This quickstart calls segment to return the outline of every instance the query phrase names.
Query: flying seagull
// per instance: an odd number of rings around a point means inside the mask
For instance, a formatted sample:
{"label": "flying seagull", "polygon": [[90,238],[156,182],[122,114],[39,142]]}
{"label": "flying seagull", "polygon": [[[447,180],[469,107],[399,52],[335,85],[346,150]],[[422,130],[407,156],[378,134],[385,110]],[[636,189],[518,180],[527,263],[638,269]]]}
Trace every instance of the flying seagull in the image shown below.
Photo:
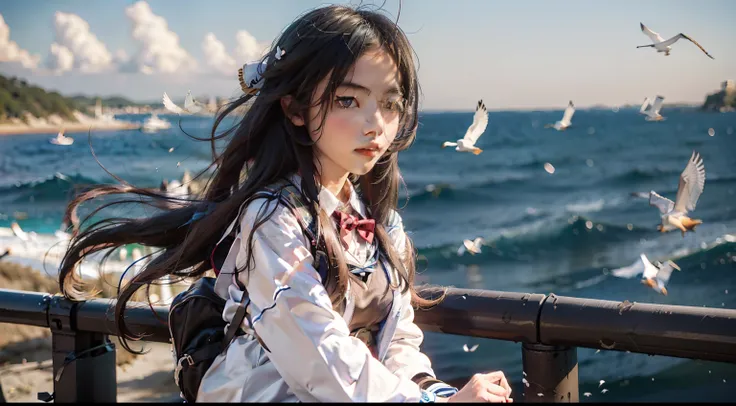
{"label": "flying seagull", "polygon": [[545,128],[549,128],[552,127],[559,131],[565,130],[571,126],[571,118],[575,112],[575,108],[573,103],[571,99],[568,105],[565,110],[563,114],[563,118],[553,124],[549,124],[545,125]]}
{"label": "flying seagull", "polygon": [[461,152],[471,152],[477,155],[483,151],[479,148],[475,147],[476,142],[486,129],[488,124],[488,112],[481,99],[479,100],[477,105],[472,124],[467,130],[463,138],[460,139],[455,142],[445,142],[442,144],[442,148],[449,147],[456,147],[455,150]]}
{"label": "flying seagull", "polygon": [[482,253],[482,245],[486,242],[482,237],[478,237],[471,241],[471,240],[466,239],[463,241],[463,245],[458,248],[457,255],[463,255],[466,251],[473,255]]}
{"label": "flying seagull", "polygon": [[681,270],[679,266],[673,262],[668,260],[664,264],[658,261],[654,263],[649,261],[645,254],[641,253],[639,259],[632,265],[611,271],[614,276],[622,278],[632,278],[643,273],[641,283],[650,287],[663,295],[667,295],[667,290],[665,287],[669,280],[673,269]]}
{"label": "flying seagull", "polygon": [[665,286],[667,284],[674,269],[681,270],[674,262],[670,261],[664,263],[657,262],[654,264],[650,263],[642,253],[642,261],[646,261],[645,265],[645,269],[643,273],[642,283],[650,287],[656,291],[666,296],[667,296],[668,292]]}
{"label": "flying seagull", "polygon": [[191,91],[188,91],[187,95],[184,102],[184,108],[180,107],[173,102],[165,92],[163,95],[163,104],[165,108],[171,112],[179,115],[184,114],[195,114],[201,111],[205,107],[194,100],[191,94]]}
{"label": "flying seagull", "polygon": [[656,96],[654,102],[652,103],[650,98],[646,97],[640,109],[640,113],[646,116],[645,121],[661,121],[665,119],[659,112],[661,110],[664,98],[663,96]]}
{"label": "flying seagull", "polygon": [[657,230],[664,233],[676,229],[681,229],[684,238],[686,231],[693,231],[697,225],[702,224],[702,220],[696,219],[692,219],[687,216],[688,211],[694,210],[697,202],[704,189],[705,177],[705,171],[703,161],[699,154],[694,151],[686,167],[680,176],[677,194],[675,202],[659,195],[654,191],[650,191],[650,206],[656,206],[659,210],[661,215],[662,223],[657,225]]}
{"label": "flying seagull", "polygon": [[663,53],[667,56],[669,56],[671,50],[671,46],[681,38],[685,39],[691,42],[701,49],[709,58],[714,59],[700,44],[688,36],[682,33],[680,33],[665,41],[659,34],[649,29],[642,23],[640,23],[641,31],[653,41],[654,44],[637,46],[637,48],[652,47],[657,50],[658,53]]}

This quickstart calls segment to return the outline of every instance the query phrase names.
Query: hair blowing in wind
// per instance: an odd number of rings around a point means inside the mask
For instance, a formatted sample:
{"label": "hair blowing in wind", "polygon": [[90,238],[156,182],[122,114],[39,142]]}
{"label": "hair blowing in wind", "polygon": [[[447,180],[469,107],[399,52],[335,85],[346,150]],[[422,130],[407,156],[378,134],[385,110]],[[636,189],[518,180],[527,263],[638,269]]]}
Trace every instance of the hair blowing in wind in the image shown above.
{"label": "hair blowing in wind", "polygon": [[[404,103],[398,135],[386,152],[366,175],[349,178],[359,188],[376,223],[375,235],[391,266],[399,270],[403,291],[410,290],[414,306],[430,306],[440,301],[423,299],[414,290],[415,254],[412,242],[407,240],[407,253],[395,252],[385,228],[392,210],[396,208],[401,181],[397,153],[412,144],[417,126],[418,85],[413,51],[405,35],[393,21],[379,12],[340,6],[329,6],[310,11],[296,19],[272,45],[266,56],[273,56],[277,47],[288,51],[287,57],[280,59],[269,57],[263,75],[264,83],[257,96],[246,94],[228,104],[216,117],[210,137],[202,139],[211,143],[214,171],[204,191],[195,199],[176,199],[125,183],[97,187],[77,195],[67,207],[66,216],[73,225],[73,238],[61,264],[59,275],[60,290],[68,297],[77,300],[89,297],[75,269],[85,257],[99,251],[135,243],[161,250],[142,270],[120,287],[115,312],[116,323],[123,347],[132,351],[125,339],[140,339],[125,325],[124,316],[126,304],[138,289],[149,286],[169,274],[174,281],[187,277],[199,277],[212,268],[210,259],[216,244],[238,213],[240,206],[259,190],[294,173],[301,173],[303,198],[318,223],[327,248],[330,263],[326,287],[335,306],[342,300],[347,286],[348,270],[337,235],[326,215],[317,208],[320,166],[315,162],[313,143],[306,126],[294,126],[286,113],[306,116],[312,100],[317,100],[320,113],[317,118],[323,124],[336,90],[358,58],[369,50],[382,49],[392,58],[398,69],[398,80]],[[142,204],[159,208],[154,216],[136,218],[109,218],[91,223],[91,215],[105,208],[116,204]],[[123,194],[123,199],[102,204],[80,222],[76,213],[79,205],[97,202],[99,197]],[[236,125],[220,133],[217,127],[247,103],[251,106]],[[242,240],[252,248],[253,233],[272,213],[261,213],[250,234]],[[323,93],[315,97],[316,86],[327,77],[328,84]],[[252,267],[253,257],[249,249],[247,255],[243,272]],[[216,151],[215,140],[226,141],[223,152]],[[288,96],[292,101],[285,112],[280,99]],[[208,212],[205,216],[186,224],[198,212]]]}

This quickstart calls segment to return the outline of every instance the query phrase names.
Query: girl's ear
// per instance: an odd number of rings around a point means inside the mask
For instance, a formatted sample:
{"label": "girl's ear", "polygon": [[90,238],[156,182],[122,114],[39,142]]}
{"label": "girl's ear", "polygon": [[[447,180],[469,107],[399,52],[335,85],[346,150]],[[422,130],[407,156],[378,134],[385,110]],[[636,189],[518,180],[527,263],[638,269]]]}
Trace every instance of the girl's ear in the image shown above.
{"label": "girl's ear", "polygon": [[291,109],[291,105],[293,101],[293,97],[288,95],[281,98],[280,101],[282,109],[286,117],[288,117],[292,123],[296,126],[304,126],[305,124],[304,118],[300,114],[292,113]]}

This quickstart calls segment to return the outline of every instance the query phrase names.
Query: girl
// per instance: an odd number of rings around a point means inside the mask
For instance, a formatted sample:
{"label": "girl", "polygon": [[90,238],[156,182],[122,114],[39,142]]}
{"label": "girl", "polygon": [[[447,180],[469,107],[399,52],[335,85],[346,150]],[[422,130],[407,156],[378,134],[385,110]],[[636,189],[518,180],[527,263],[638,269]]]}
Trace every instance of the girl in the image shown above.
{"label": "girl", "polygon": [[[389,19],[380,13],[333,5],[311,11],[296,20],[279,37],[262,63],[246,66],[240,77],[244,93],[217,117],[212,133],[213,152],[216,127],[227,115],[253,98],[253,102],[234,131],[223,153],[215,157],[216,171],[201,200],[181,201],[150,218],[110,220],[93,224],[80,232],[75,220],[75,236],[60,270],[61,291],[73,299],[82,296],[74,267],[83,257],[98,250],[135,242],[164,250],[120,290],[116,318],[124,347],[131,351],[125,339],[133,337],[123,320],[125,304],[137,289],[166,276],[199,277],[212,268],[210,258],[220,240],[234,228],[237,236],[227,255],[219,275],[214,289],[227,300],[223,317],[229,323],[246,292],[249,297],[243,331],[213,363],[201,382],[196,400],[240,402],[261,401],[363,402],[472,401],[510,402],[510,388],[502,372],[475,375],[460,391],[436,379],[428,358],[418,350],[424,336],[413,320],[413,306],[425,307],[439,302],[420,298],[414,289],[415,255],[396,210],[400,178],[397,153],[412,144],[417,126],[418,87],[412,49],[403,32]],[[329,263],[325,282],[314,267],[310,245],[296,214],[277,199],[252,195],[288,183],[298,186],[299,197],[317,223],[318,239],[324,242]],[[125,184],[88,192],[75,199],[66,211],[73,221],[78,204],[102,194],[129,193],[165,198]]]}

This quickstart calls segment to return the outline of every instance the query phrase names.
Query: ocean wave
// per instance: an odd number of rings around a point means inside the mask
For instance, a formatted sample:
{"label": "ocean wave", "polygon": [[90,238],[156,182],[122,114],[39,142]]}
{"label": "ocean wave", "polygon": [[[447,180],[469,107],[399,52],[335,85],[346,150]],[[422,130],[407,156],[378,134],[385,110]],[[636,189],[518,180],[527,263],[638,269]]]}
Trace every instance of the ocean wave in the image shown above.
{"label": "ocean wave", "polygon": [[488,195],[483,193],[485,191],[492,191],[494,187],[502,185],[514,184],[520,186],[524,185],[526,181],[533,179],[533,175],[517,173],[508,173],[494,178],[475,182],[471,182],[461,186],[455,186],[449,183],[431,183],[424,186],[423,189],[417,189],[409,193],[409,198],[423,201],[433,199],[437,199],[453,201],[459,201],[465,199],[472,199]]}
{"label": "ocean wave", "polygon": [[597,212],[603,209],[605,203],[605,199],[597,199],[599,200],[592,201],[578,202],[566,205],[565,207],[567,211],[575,213],[582,213]]}
{"label": "ocean wave", "polygon": [[45,178],[23,183],[18,183],[8,186],[0,187],[0,195],[5,195],[12,196],[15,201],[27,201],[27,199],[32,197],[34,201],[48,201],[63,200],[67,199],[71,190],[76,187],[81,187],[99,184],[99,182],[93,179],[79,175],[68,176],[57,172],[53,175]]}
{"label": "ocean wave", "polygon": [[[675,170],[667,170],[656,168],[652,169],[633,169],[604,179],[600,182],[620,184],[629,184],[637,182],[652,180],[662,178],[671,178],[675,186],[677,186],[677,181],[683,169]],[[736,177],[725,175],[715,175],[711,174],[706,176],[706,186],[709,184],[726,184],[736,182]]]}
{"label": "ocean wave", "polygon": [[627,171],[604,180],[606,182],[612,182],[622,184],[629,184],[635,182],[656,179],[664,176],[679,175],[680,172],[663,170],[657,168],[644,170],[636,168]]}
{"label": "ocean wave", "polygon": [[[488,241],[482,248],[482,252],[473,256],[472,263],[505,262],[528,262],[551,253],[562,251],[573,251],[579,249],[583,246],[588,247],[602,246],[623,241],[635,240],[657,232],[653,230],[635,227],[632,225],[622,225],[597,222],[584,217],[575,215],[569,218],[543,219],[503,232],[497,237]],[[469,262],[469,255],[457,256],[457,250],[462,241],[456,243],[420,248],[418,253],[433,265],[448,265]]]}

